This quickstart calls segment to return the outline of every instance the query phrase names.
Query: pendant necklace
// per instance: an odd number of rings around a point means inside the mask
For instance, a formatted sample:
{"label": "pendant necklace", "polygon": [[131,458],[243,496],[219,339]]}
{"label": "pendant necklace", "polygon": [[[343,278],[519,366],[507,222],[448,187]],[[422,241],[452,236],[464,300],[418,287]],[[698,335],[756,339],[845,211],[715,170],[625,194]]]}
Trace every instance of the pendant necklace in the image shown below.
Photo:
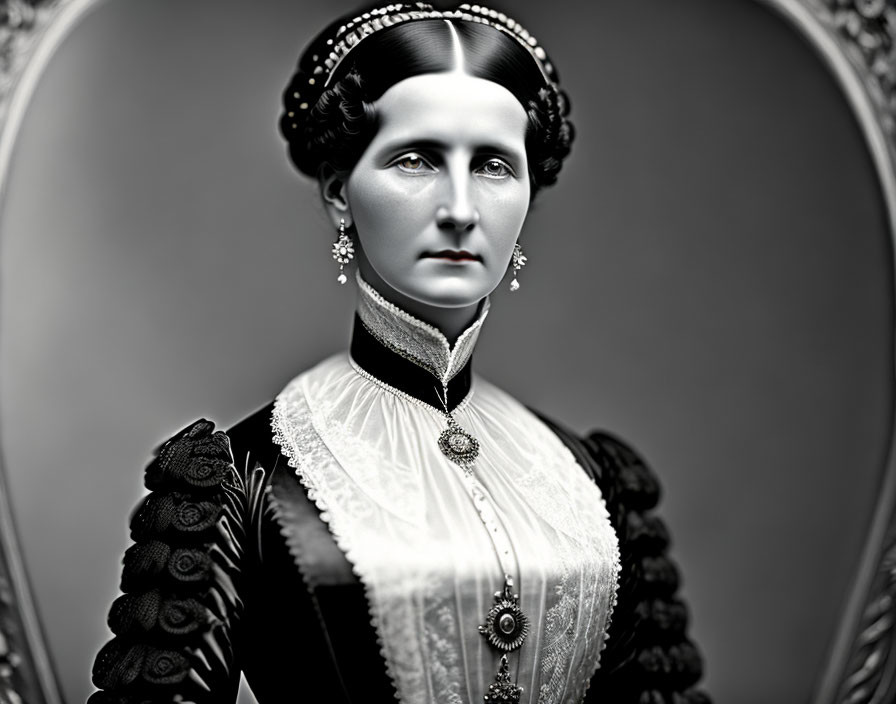
{"label": "pendant necklace", "polygon": [[510,558],[512,549],[509,539],[492,506],[473,474],[474,463],[479,453],[479,441],[459,425],[447,407],[447,386],[443,386],[443,413],[447,420],[447,426],[438,437],[438,445],[445,456],[462,468],[465,481],[478,514],[486,529],[504,574],[504,587],[493,594],[494,602],[478,629],[491,647],[502,652],[498,671],[494,681],[483,698],[484,704],[519,704],[524,689],[512,681],[510,676],[507,654],[521,647],[529,631],[529,621],[519,605],[519,594],[514,592],[514,581],[502,556]]}
{"label": "pendant necklace", "polygon": [[466,476],[472,475],[473,465],[479,453],[479,444],[477,439],[460,427],[451,415],[447,414],[448,426],[443,430],[438,439],[438,445],[445,456],[452,461],[461,466]]}
{"label": "pendant necklace", "polygon": [[447,420],[447,426],[438,437],[438,445],[443,454],[450,460],[460,466],[467,477],[472,475],[473,465],[479,453],[479,443],[477,439],[461,427],[454,418],[447,405],[447,384],[443,383],[441,395],[436,391],[443,408],[441,411]]}

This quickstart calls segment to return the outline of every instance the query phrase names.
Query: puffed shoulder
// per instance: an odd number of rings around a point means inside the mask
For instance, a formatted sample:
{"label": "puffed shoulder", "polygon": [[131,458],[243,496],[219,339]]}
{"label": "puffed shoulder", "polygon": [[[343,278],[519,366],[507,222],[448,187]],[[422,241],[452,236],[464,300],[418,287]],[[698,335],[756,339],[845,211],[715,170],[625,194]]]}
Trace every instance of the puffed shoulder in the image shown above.
{"label": "puffed shoulder", "polygon": [[93,682],[101,691],[90,696],[89,704],[185,701],[233,701],[238,683],[234,635],[242,608],[239,592],[244,535],[244,496],[234,467],[229,438],[209,421],[200,418],[166,441],[145,470],[145,487],[151,491],[132,514],[130,525],[133,544],[124,554],[121,584],[122,595],[113,603],[107,622],[115,637],[98,652],[93,669]]}
{"label": "puffed shoulder", "polygon": [[668,556],[670,534],[663,522],[653,512],[661,497],[660,482],[643,459],[632,447],[617,437],[604,432],[593,432],[581,441],[584,449],[597,466],[595,479],[601,487],[620,545],[621,566],[616,604],[600,669],[592,680],[586,701],[612,701],[616,704],[710,704],[709,696],[695,688],[703,673],[702,656],[687,634],[688,610],[678,594],[680,575],[677,566]]}

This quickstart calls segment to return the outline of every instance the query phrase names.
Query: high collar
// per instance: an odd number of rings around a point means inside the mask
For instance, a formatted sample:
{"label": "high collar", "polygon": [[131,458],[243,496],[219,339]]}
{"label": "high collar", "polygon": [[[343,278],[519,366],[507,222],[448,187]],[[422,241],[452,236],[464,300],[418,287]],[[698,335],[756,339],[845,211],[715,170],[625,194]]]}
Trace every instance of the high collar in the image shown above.
{"label": "high collar", "polygon": [[358,274],[356,278],[358,284],[359,296],[350,352],[352,358],[361,369],[379,380],[437,408],[444,409],[446,394],[448,410],[452,410],[466,397],[471,385],[471,359],[481,328],[489,310],[489,299],[484,299],[476,318],[452,346],[440,330],[387,301]]}

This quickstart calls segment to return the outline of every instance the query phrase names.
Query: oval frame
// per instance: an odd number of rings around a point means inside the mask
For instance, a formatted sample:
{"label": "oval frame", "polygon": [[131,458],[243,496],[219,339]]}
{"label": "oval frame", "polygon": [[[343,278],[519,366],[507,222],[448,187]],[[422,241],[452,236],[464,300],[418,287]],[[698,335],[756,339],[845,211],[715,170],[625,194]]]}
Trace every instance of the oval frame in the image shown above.
{"label": "oval frame", "polygon": [[[890,228],[891,252],[896,251],[896,0],[753,0],[774,10],[811,45],[837,80],[861,128],[879,179]],[[896,447],[896,426],[891,431],[884,465],[881,470],[875,509],[867,529],[863,550],[848,599],[842,610],[824,671],[818,675],[813,704],[866,703],[896,700]],[[106,0],[4,0],[0,21],[0,208],[4,202],[10,165],[20,127],[33,94],[47,64],[68,35],[88,13]],[[0,433],[0,701],[61,704],[63,700],[46,644],[22,556],[3,463],[2,437]],[[889,264],[896,271],[896,256]],[[896,320],[890,335],[896,336]],[[896,288],[892,300],[896,309]]]}

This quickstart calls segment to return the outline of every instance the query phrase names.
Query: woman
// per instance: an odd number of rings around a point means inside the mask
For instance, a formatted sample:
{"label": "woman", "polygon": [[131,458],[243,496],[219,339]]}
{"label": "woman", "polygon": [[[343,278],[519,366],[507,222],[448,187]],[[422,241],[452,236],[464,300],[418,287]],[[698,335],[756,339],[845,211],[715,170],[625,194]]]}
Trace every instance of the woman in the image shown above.
{"label": "woman", "polygon": [[285,94],[281,128],[297,169],[316,178],[337,238],[332,248],[340,284],[348,282],[346,267],[357,261],[358,306],[350,349],[295,377],[271,403],[224,433],[200,419],[167,441],[146,471],[150,494],[132,518],[133,545],[125,555],[121,595],[108,618],[115,636],[95,660],[93,702],[234,701],[241,670],[261,704],[287,700],[357,702],[706,702],[708,698],[692,688],[701,675],[700,657],[685,635],[686,607],[676,598],[677,572],[664,553],[668,539],[661,522],[646,513],[657,503],[658,485],[638,457],[620,441],[599,432],[580,440],[471,373],[471,355],[489,307],[488,296],[512,268],[512,291],[525,258],[517,241],[533,195],[555,180],[572,138],[566,101],[546,53],[526,31],[506,16],[475,5],[439,12],[424,5],[391,5],[333,23],[310,44]]}

